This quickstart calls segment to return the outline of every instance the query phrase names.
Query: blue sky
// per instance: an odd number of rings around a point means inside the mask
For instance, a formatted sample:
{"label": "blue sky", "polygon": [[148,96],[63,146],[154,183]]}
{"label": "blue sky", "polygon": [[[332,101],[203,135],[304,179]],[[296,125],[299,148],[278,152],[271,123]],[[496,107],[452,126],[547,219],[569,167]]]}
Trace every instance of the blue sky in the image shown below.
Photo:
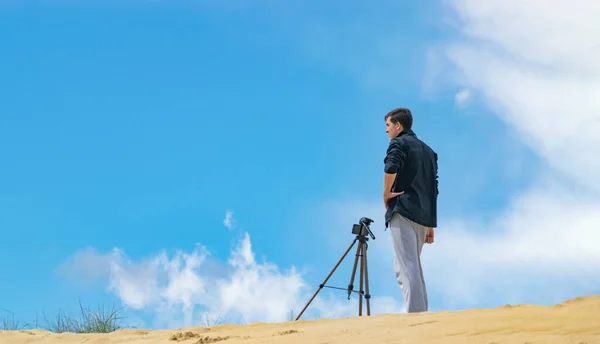
{"label": "blue sky", "polygon": [[[88,3],[4,4],[0,12],[0,144],[2,148],[0,194],[1,266],[0,306],[26,322],[42,313],[76,312],[79,298],[87,305],[110,302],[123,306],[135,326],[158,327],[197,324],[205,312],[213,316],[224,309],[246,321],[279,321],[300,310],[352,240],[351,225],[364,215],[373,218],[376,240],[369,245],[371,286],[375,313],[402,312],[403,300],[394,278],[389,233],[383,230],[383,160],[387,143],[383,115],[394,107],[410,107],[415,117],[414,131],[440,155],[439,227],[435,243],[423,251],[432,310],[496,306],[514,302],[550,304],[583,294],[599,293],[600,274],[592,266],[600,261],[598,228],[600,216],[597,149],[598,104],[594,97],[600,88],[597,43],[585,25],[593,25],[595,9],[548,8],[528,1],[517,17],[505,2],[422,2],[418,4],[339,2],[227,2],[200,1]],[[322,291],[311,316],[355,316],[357,299],[346,300],[343,293]],[[346,287],[350,273],[351,255],[329,284]],[[557,22],[564,11],[571,11],[578,20]],[[229,229],[224,221],[228,213],[236,225]],[[529,20],[541,16],[552,19],[543,24]],[[521,37],[514,39],[513,28],[521,28]]]}

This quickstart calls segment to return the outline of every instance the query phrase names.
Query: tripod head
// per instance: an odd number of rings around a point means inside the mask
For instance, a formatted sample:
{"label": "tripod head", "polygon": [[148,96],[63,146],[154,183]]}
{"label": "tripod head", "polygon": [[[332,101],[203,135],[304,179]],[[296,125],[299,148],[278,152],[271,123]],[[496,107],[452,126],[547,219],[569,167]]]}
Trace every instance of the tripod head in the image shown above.
{"label": "tripod head", "polygon": [[371,218],[363,217],[359,220],[359,224],[354,224],[352,230],[352,234],[355,234],[360,237],[364,237],[368,234],[375,241],[375,237],[373,233],[370,229],[370,224],[374,222]]}

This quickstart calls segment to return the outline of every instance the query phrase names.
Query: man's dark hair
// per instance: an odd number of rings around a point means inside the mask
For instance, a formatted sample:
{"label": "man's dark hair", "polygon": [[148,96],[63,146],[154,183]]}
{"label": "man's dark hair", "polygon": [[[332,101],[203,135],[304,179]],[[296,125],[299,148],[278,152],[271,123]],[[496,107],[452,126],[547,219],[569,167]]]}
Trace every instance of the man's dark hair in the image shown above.
{"label": "man's dark hair", "polygon": [[384,119],[385,121],[389,117],[391,122],[395,124],[399,122],[404,129],[411,129],[413,121],[412,115],[410,110],[406,108],[396,108],[385,115]]}

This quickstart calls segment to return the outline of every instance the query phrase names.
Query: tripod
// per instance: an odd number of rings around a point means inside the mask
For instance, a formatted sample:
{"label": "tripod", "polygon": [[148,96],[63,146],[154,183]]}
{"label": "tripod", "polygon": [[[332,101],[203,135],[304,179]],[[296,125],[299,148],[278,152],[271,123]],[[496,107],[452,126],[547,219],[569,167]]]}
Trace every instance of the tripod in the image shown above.
{"label": "tripod", "polygon": [[[320,291],[325,287],[342,290],[346,290],[348,294],[348,301],[352,292],[358,293],[359,297],[359,316],[362,316],[363,304],[363,295],[365,299],[367,315],[370,316],[370,300],[368,276],[367,258],[368,238],[367,233],[375,241],[375,237],[369,227],[370,223],[375,221],[364,217],[359,220],[360,224],[354,224],[352,232],[356,237],[336,264],[304,307],[295,320],[299,320],[302,315]],[[329,279],[356,243],[359,242],[356,251],[350,282],[347,289],[336,287],[327,286],[325,285]],[[360,285],[358,291],[354,290],[354,282],[359,258],[360,256],[360,278],[359,276]]]}

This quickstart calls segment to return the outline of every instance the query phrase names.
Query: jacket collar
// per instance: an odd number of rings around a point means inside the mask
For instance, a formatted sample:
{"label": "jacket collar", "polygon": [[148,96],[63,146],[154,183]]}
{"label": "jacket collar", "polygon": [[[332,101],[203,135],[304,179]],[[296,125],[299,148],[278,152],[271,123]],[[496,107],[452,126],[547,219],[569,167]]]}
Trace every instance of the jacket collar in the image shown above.
{"label": "jacket collar", "polygon": [[412,129],[404,129],[395,137],[398,138],[404,135],[407,135],[416,137],[416,135]]}

